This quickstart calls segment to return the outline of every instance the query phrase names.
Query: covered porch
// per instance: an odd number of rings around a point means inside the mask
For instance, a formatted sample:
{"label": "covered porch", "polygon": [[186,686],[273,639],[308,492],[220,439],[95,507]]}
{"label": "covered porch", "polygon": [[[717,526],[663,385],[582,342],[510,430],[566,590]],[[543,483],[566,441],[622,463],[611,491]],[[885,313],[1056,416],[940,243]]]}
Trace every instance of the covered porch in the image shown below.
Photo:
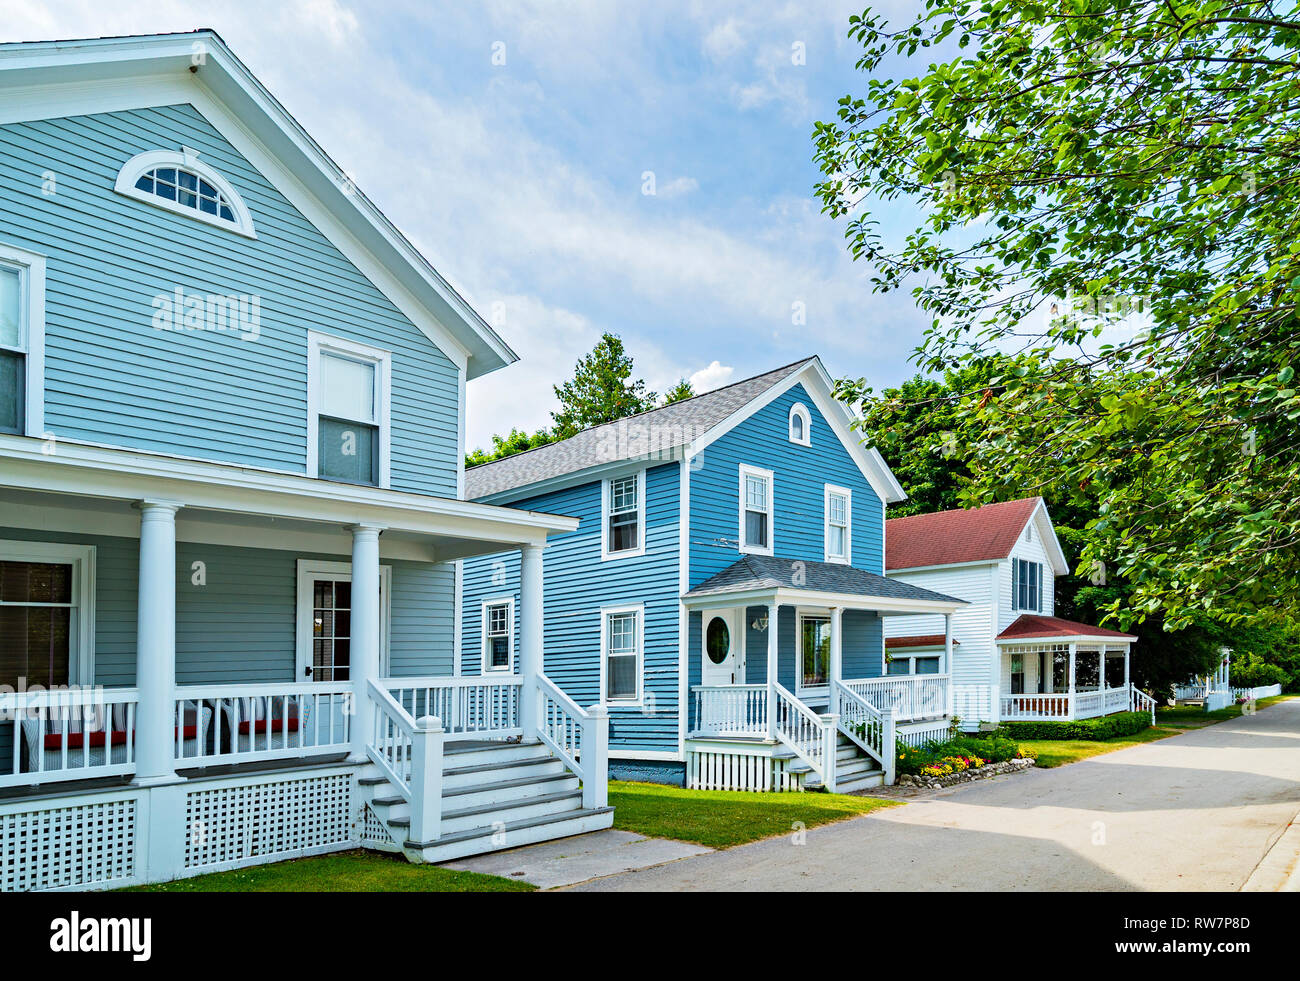
{"label": "covered porch", "polygon": [[[0,670],[0,891],[152,881],[358,844],[357,780],[364,767],[382,765],[421,820],[422,840],[436,839],[444,744],[535,737],[588,775],[592,792],[604,784],[593,776],[605,735],[594,714],[575,707],[542,673],[542,560],[548,533],[577,526],[574,519],[383,490],[79,447],[61,447],[55,458],[5,459],[0,486]],[[521,569],[514,669],[482,677],[454,677],[455,558],[498,552]],[[66,837],[90,820],[97,831]]]}
{"label": "covered porch", "polygon": [[[943,730],[951,710],[950,668],[952,652],[951,615],[963,602],[842,565],[748,556],[683,597],[690,615],[691,698],[688,707],[688,744],[747,741],[782,746],[797,758],[795,769],[811,771],[823,785],[836,788],[836,746],[843,736],[879,765],[892,783],[895,739],[901,734]],[[919,674],[888,674],[884,654],[882,616],[920,613],[943,613],[947,629],[936,672]]]}
{"label": "covered porch", "polygon": [[1001,673],[999,709],[1000,721],[1076,721],[1129,711],[1154,711],[1154,701],[1130,683],[1130,648],[1136,637],[1115,631],[1053,617],[1023,615],[997,637]]}

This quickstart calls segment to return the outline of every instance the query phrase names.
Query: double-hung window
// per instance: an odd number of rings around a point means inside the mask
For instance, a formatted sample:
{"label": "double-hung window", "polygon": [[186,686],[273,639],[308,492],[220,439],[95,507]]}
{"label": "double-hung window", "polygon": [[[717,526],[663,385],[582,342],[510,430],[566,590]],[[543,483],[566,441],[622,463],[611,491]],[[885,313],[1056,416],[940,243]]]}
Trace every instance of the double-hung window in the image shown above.
{"label": "double-hung window", "polygon": [[349,483],[389,486],[389,420],[391,357],[388,352],[312,333],[309,337],[310,358],[309,437],[309,475]]}
{"label": "double-hung window", "polygon": [[0,432],[41,436],[43,425],[44,261],[43,256],[0,244]]}
{"label": "double-hung window", "polygon": [[845,488],[826,485],[825,492],[825,561],[847,563],[851,561],[851,491]]}
{"label": "double-hung window", "polygon": [[1042,564],[1022,559],[1013,559],[1012,564],[1012,610],[1040,612],[1042,608]]}
{"label": "double-hung window", "polygon": [[900,676],[938,674],[940,666],[940,655],[892,655],[887,667],[887,675]]}
{"label": "double-hung window", "polygon": [[603,698],[606,703],[638,703],[641,699],[643,653],[642,606],[603,608],[602,613],[603,688]]}
{"label": "double-hung window", "polygon": [[643,472],[605,480],[603,487],[604,521],[602,537],[602,555],[606,558],[644,554],[645,476]]}
{"label": "double-hung window", "polygon": [[14,691],[37,686],[46,688],[90,683],[93,636],[93,574],[94,552],[93,547],[25,542],[0,542],[0,684]]}
{"label": "double-hung window", "polygon": [[739,532],[741,552],[771,555],[773,551],[774,480],[772,472],[745,466],[740,467],[740,525]]}
{"label": "double-hung window", "polygon": [[512,669],[513,616],[513,605],[511,601],[490,602],[483,605],[483,672],[508,671]]}

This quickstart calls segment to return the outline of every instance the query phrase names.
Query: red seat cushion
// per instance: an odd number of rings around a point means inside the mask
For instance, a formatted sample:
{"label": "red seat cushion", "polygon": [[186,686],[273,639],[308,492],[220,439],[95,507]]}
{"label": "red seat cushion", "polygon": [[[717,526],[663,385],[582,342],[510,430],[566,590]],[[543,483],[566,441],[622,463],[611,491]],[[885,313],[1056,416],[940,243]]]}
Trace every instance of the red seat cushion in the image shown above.
{"label": "red seat cushion", "polygon": [[[48,750],[58,750],[63,747],[64,733],[48,733],[44,738],[44,748]],[[69,749],[81,749],[85,741],[85,733],[67,733],[67,745]],[[89,746],[94,747],[101,747],[105,745],[105,733],[101,730],[89,732]],[[127,730],[116,730],[111,732],[111,745],[125,744],[127,740]],[[181,730],[183,738],[187,740],[197,738],[198,725],[187,725]]]}
{"label": "red seat cushion", "polygon": [[[248,734],[250,730],[250,725],[254,727],[253,731],[258,734],[265,733],[267,729],[267,720],[263,719],[252,723],[246,721],[239,723],[239,733]],[[272,732],[286,732],[286,719],[271,719]],[[299,727],[299,720],[295,717],[287,720],[287,731],[297,731]]]}

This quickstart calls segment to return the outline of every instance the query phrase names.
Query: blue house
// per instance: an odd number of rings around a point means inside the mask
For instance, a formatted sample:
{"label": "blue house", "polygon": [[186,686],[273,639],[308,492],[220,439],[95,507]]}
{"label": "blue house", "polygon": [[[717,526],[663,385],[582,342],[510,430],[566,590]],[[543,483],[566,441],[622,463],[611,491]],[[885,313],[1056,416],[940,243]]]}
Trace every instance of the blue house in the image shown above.
{"label": "blue house", "polygon": [[[545,553],[545,672],[579,705],[602,707],[609,713],[611,774],[704,788],[760,790],[821,785],[846,792],[893,780],[895,736],[917,743],[948,728],[950,641],[938,673],[887,674],[882,618],[937,613],[948,625],[961,600],[884,577],[885,506],[905,495],[878,452],[861,445],[819,359],[813,357],[690,399],[580,433],[566,440],[467,470],[467,499],[575,517],[579,527],[551,538]],[[517,669],[519,573],[516,555],[467,557],[460,565],[461,676],[508,675]]]}
{"label": "blue house", "polygon": [[[470,502],[462,495],[465,382],[517,360],[512,351],[338,168],[211,31],[192,34],[0,45],[0,890],[113,887],[365,845],[428,862],[606,827],[606,714],[579,708],[541,672],[542,552],[550,535],[574,533],[577,518]],[[456,561],[503,550],[523,576],[513,601],[512,671],[457,676]]]}

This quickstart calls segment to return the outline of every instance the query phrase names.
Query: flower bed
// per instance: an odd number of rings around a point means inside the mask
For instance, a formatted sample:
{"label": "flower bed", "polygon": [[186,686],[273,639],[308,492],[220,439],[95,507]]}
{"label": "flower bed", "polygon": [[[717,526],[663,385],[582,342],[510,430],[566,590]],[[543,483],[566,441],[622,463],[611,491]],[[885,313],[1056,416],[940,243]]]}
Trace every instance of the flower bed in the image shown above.
{"label": "flower bed", "polygon": [[943,741],[927,743],[920,747],[911,747],[899,742],[896,753],[896,764],[899,784],[937,787],[1007,772],[1019,771],[1034,761],[1025,762],[1019,745],[1006,737],[1002,729],[984,736],[953,735]]}
{"label": "flower bed", "polygon": [[[962,769],[950,768],[945,772],[945,767],[930,765],[923,767],[918,774],[904,774],[898,777],[897,784],[903,786],[917,786],[931,788],[939,788],[980,779],[1006,773],[1023,772],[1032,767],[1036,761],[1032,758],[1020,757],[1000,762],[988,763],[981,761],[975,766],[968,765]],[[947,758],[946,762],[953,758]]]}

